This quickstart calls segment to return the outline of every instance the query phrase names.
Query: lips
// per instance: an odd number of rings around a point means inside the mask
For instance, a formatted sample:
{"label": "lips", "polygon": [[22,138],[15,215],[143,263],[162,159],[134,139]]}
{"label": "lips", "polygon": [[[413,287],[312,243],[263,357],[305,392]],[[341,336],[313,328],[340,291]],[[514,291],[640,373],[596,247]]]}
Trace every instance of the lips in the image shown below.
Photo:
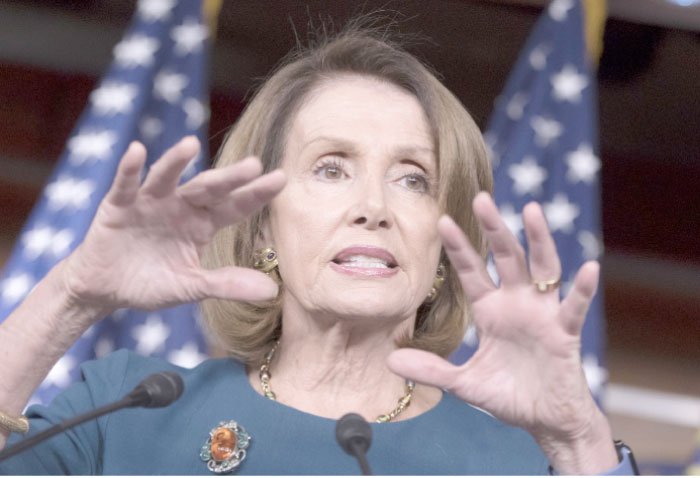
{"label": "lips", "polygon": [[398,273],[399,269],[397,262],[393,255],[384,249],[372,246],[352,246],[343,250],[333,258],[330,265],[335,271],[352,276],[375,278],[381,278],[390,277]]}
{"label": "lips", "polygon": [[387,268],[392,269],[397,267],[397,262],[393,255],[384,249],[372,246],[354,246],[344,249],[333,258],[332,262],[339,265],[344,265],[349,267],[364,268]]}

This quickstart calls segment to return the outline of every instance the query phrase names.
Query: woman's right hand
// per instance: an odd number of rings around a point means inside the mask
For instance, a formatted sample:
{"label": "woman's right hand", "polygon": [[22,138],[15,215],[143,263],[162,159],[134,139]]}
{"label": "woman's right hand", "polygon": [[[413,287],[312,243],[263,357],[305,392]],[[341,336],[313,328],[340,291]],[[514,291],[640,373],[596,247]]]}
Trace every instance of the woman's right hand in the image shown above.
{"label": "woman's right hand", "polygon": [[209,297],[253,301],[269,299],[277,295],[277,284],[264,274],[247,268],[231,267],[207,271],[200,266],[199,253],[220,228],[242,220],[263,206],[285,186],[285,176],[280,170],[261,176],[262,167],[258,159],[249,158],[226,167],[205,171],[179,187],[180,174],[199,150],[199,143],[195,137],[186,137],[171,148],[151,167],[144,183],[140,184],[141,172],[147,155],[143,144],[135,142],[131,144],[121,160],[114,182],[101,204],[83,242],[62,264],[63,283],[69,296],[78,303],[109,311],[123,307],[152,310],[200,300]]}

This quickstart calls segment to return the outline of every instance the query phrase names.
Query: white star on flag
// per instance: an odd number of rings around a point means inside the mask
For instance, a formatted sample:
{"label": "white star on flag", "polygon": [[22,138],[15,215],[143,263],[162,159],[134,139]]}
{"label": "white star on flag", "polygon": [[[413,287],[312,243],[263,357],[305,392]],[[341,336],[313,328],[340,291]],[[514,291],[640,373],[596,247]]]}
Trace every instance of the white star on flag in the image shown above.
{"label": "white star on flag", "polygon": [[176,103],[182,99],[182,91],[187,85],[189,81],[185,75],[167,71],[161,71],[155,76],[153,91],[155,97],[165,100],[172,104]]}
{"label": "white star on flag", "polygon": [[588,184],[592,183],[596,179],[596,175],[601,166],[600,159],[594,154],[590,144],[581,143],[577,149],[571,152],[566,155],[566,162],[568,166],[568,170],[566,176],[567,180],[573,183],[577,183],[581,181]]}
{"label": "white star on flag", "polygon": [[163,130],[163,123],[160,119],[150,116],[146,116],[140,121],[139,126],[139,130],[145,141],[151,141],[161,134]]}
{"label": "white star on flag", "polygon": [[114,343],[112,339],[106,336],[99,339],[96,343],[94,348],[95,354],[97,358],[105,357],[114,351]]}
{"label": "white star on flag", "polygon": [[582,230],[577,234],[577,239],[582,248],[582,255],[585,261],[596,260],[600,255],[602,247],[601,241],[599,240],[597,236],[590,231]]}
{"label": "white star on flag", "polygon": [[118,321],[122,319],[128,314],[129,310],[125,308],[121,308],[116,310],[109,316],[115,321]]}
{"label": "white star on flag", "polygon": [[200,353],[197,344],[193,342],[188,342],[183,345],[181,349],[172,350],[167,357],[168,361],[183,368],[193,368],[208,358],[207,355]]}
{"label": "white star on flag", "polygon": [[140,18],[147,22],[152,22],[166,20],[170,18],[171,11],[175,5],[175,0],[139,0],[137,7]]}
{"label": "white star on flag", "polygon": [[151,314],[146,319],[145,323],[133,327],[131,335],[133,339],[137,341],[135,350],[140,354],[145,355],[149,355],[165,347],[165,342],[170,333],[170,328],[164,324],[161,318],[156,314]]}
{"label": "white star on flag", "polygon": [[535,143],[539,146],[546,147],[563,133],[563,125],[559,122],[553,119],[552,119],[537,115],[532,117],[530,124],[535,133]]}
{"label": "white star on flag", "polygon": [[506,203],[499,207],[499,210],[501,218],[513,235],[520,240],[521,238],[521,232],[523,229],[523,224],[522,215],[516,212],[513,206],[509,203]]}
{"label": "white star on flag", "polygon": [[551,50],[551,46],[544,44],[540,44],[530,52],[529,58],[529,62],[531,66],[534,70],[539,71],[544,70],[547,64],[547,58],[552,49]]}
{"label": "white star on flag", "polygon": [[608,372],[605,368],[600,366],[598,359],[595,355],[587,354],[582,359],[584,372],[589,388],[592,394],[597,396],[602,390],[602,388],[606,381],[608,376]]}
{"label": "white star on flag", "polygon": [[95,334],[95,324],[92,324],[81,336],[81,338],[88,338]]}
{"label": "white star on flag", "polygon": [[129,113],[133,108],[133,101],[138,94],[138,88],[135,84],[111,82],[107,82],[94,91],[90,96],[90,101],[96,114],[101,115],[113,115],[121,113]]}
{"label": "white star on flag", "polygon": [[529,100],[529,95],[523,92],[519,92],[514,95],[508,103],[506,107],[506,113],[509,118],[515,121],[521,119],[523,115],[524,109],[527,104]]}
{"label": "white star on flag", "polygon": [[569,10],[574,9],[574,0],[553,0],[550,4],[548,10],[550,17],[554,20],[559,22],[566,20]]}
{"label": "white star on flag", "polygon": [[194,130],[200,127],[208,118],[209,112],[207,107],[200,101],[195,98],[186,98],[183,103],[183,110],[186,115],[186,126]]}
{"label": "white star on flag", "polygon": [[34,285],[33,279],[27,274],[20,274],[14,275],[7,278],[2,282],[2,301],[6,304],[13,304],[25,297]]}
{"label": "white star on flag", "polygon": [[112,148],[118,140],[117,132],[106,130],[101,131],[82,131],[77,135],[69,139],[67,144],[67,148],[70,152],[70,162],[75,165],[79,165],[90,159],[101,160],[106,160],[110,158],[112,153]]}
{"label": "white star on flag", "polygon": [[188,19],[181,25],[174,27],[171,33],[171,37],[175,42],[175,50],[176,54],[183,56],[193,52],[199,51],[202,47],[203,42],[208,36],[208,28],[194,19]]}
{"label": "white star on flag", "polygon": [[483,136],[484,141],[486,149],[487,156],[492,167],[496,167],[499,162],[498,156],[495,151],[495,146],[497,141],[494,135],[487,132]]}
{"label": "white star on flag", "polygon": [[133,68],[141,66],[149,66],[153,63],[155,54],[161,43],[156,39],[140,34],[135,34],[119,42],[114,49],[114,58],[117,65],[124,68]]}
{"label": "white star on flag", "polygon": [[469,346],[475,347],[478,343],[478,336],[476,328],[474,324],[470,324],[467,328],[462,340],[462,342]]}
{"label": "white star on flag", "polygon": [[60,210],[68,206],[78,210],[87,208],[90,203],[90,197],[95,189],[95,185],[92,181],[75,179],[65,176],[60,176],[57,180],[50,184],[45,189],[45,194],[48,198],[50,210]]}
{"label": "white star on flag", "polygon": [[574,103],[580,102],[582,98],[581,91],[588,86],[589,82],[586,75],[579,73],[574,65],[566,64],[561,71],[551,76],[550,81],[553,87],[552,92],[553,97],[559,101],[568,101]]}
{"label": "white star on flag", "polygon": [[544,213],[552,233],[559,230],[565,233],[572,233],[574,226],[574,220],[580,215],[580,209],[578,205],[569,201],[565,194],[561,193],[557,193],[551,202],[545,203],[543,207]]}
{"label": "white star on flag", "polygon": [[64,229],[57,231],[50,227],[45,226],[43,227],[37,227],[27,232],[22,235],[21,241],[24,246],[24,254],[31,260],[35,259],[46,252],[50,252],[53,256],[62,258],[69,250],[70,245],[74,239],[74,235],[71,229]]}
{"label": "white star on flag", "polygon": [[534,157],[526,156],[521,163],[515,163],[509,166],[507,171],[509,176],[513,181],[513,192],[521,196],[525,194],[538,195],[542,193],[542,184],[546,179],[548,175],[547,170],[539,165]]}
{"label": "white star on flag", "polygon": [[63,388],[71,383],[70,371],[76,366],[76,359],[70,355],[66,354],[58,360],[58,361],[52,368],[47,376],[42,383],[40,387],[45,388],[54,385]]}

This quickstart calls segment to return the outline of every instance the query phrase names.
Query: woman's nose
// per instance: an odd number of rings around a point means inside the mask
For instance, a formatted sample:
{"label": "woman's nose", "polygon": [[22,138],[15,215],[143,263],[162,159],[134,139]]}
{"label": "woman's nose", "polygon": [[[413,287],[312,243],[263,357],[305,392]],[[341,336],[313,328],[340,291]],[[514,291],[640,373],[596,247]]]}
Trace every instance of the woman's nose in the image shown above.
{"label": "woman's nose", "polygon": [[390,210],[388,206],[386,194],[385,185],[377,182],[373,184],[363,184],[356,193],[356,205],[353,212],[353,224],[362,226],[368,229],[389,228],[393,223]]}

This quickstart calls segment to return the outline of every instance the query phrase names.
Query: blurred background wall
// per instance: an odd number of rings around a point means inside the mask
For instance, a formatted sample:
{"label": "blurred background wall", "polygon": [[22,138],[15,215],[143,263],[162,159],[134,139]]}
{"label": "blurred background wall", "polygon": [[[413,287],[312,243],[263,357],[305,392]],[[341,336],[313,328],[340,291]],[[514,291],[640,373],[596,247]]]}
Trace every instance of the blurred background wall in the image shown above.
{"label": "blurred background wall", "polygon": [[[612,418],[615,435],[625,439],[645,463],[679,464],[691,458],[700,421],[700,95],[700,6],[679,7],[665,0],[609,0],[610,12],[598,75],[602,176],[603,233],[604,237],[603,284],[607,320],[610,391],[606,404]],[[0,265],[5,261],[97,79],[106,67],[136,4],[134,0],[5,0],[0,3]],[[399,30],[424,35],[430,39],[408,48],[441,72],[445,83],[465,104],[482,128],[532,25],[541,12],[544,0],[426,0],[382,2],[376,4],[399,12]],[[295,43],[294,27],[304,39],[307,25],[331,18],[338,26],[355,13],[374,9],[372,2],[341,0],[326,2],[313,0],[263,2],[252,0],[225,0],[220,14],[212,65],[210,147],[215,152],[227,127],[237,118],[251,89]]]}

